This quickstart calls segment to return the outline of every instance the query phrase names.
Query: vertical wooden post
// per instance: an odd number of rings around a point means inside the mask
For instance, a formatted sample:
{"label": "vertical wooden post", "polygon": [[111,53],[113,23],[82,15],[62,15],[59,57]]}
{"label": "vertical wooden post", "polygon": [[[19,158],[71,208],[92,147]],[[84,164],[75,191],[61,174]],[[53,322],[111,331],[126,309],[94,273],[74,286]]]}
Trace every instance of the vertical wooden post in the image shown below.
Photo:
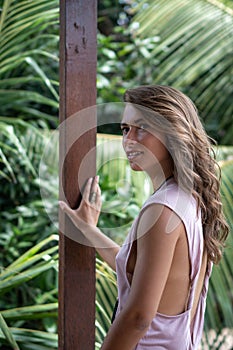
{"label": "vertical wooden post", "polygon": [[[60,123],[67,121],[72,115],[85,108],[96,104],[96,72],[97,0],[60,0]],[[95,336],[95,252],[93,248],[80,244],[60,232],[59,262],[59,350],[94,350]],[[78,188],[78,171],[83,158],[91,148],[95,147],[96,132],[93,128],[77,140],[69,151],[60,174],[63,188],[66,198],[72,207],[76,207],[80,199],[80,188]],[[62,158],[66,153],[69,137],[69,128],[65,126],[60,137],[60,154]],[[60,226],[62,222],[64,232],[71,230],[72,224],[66,216],[60,214]],[[95,160],[92,160],[86,177],[95,176]],[[74,127],[81,128],[82,118],[78,118]]]}

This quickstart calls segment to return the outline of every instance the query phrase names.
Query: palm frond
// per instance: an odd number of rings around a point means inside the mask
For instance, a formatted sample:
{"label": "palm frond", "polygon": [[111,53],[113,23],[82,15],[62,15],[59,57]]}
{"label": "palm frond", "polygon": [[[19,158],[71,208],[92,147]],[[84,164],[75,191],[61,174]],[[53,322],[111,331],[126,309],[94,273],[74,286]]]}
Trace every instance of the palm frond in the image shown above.
{"label": "palm frond", "polygon": [[[56,120],[52,115],[58,111],[58,93],[57,89],[58,85],[57,79],[58,63],[58,51],[57,47],[59,39],[58,30],[59,4],[57,0],[48,1],[42,0],[23,1],[13,0],[4,0],[0,21],[0,33],[1,37],[0,48],[0,75],[1,79],[0,94],[0,115],[5,116],[19,115],[23,118],[33,119],[35,116],[42,118],[48,113],[47,120]],[[38,113],[41,109],[42,113]],[[34,112],[32,115],[30,111]]]}
{"label": "palm frond", "polygon": [[30,319],[34,320],[43,318],[48,317],[57,317],[58,309],[58,303],[52,303],[48,304],[45,304],[20,307],[1,311],[1,314],[7,322],[8,319],[9,321],[16,320],[30,320]]}
{"label": "palm frond", "polygon": [[117,297],[116,276],[112,269],[104,262],[97,258],[96,263],[96,340],[101,343],[102,343],[111,324],[111,320],[113,312],[115,302]]}
{"label": "palm frond", "polygon": [[208,329],[217,329],[225,327],[232,328],[233,326],[232,310],[233,306],[233,295],[232,291],[233,279],[233,268],[232,264],[233,248],[233,181],[232,177],[233,167],[233,160],[228,160],[220,162],[222,174],[221,193],[222,193],[223,209],[230,227],[230,233],[227,240],[223,258],[218,266],[214,266],[212,275],[210,281],[209,293],[207,299],[207,309],[205,327]]}
{"label": "palm frond", "polygon": [[[11,327],[9,329],[12,335],[17,343],[20,347],[20,350],[30,350],[34,349],[39,350],[55,350],[57,349],[58,341],[58,335],[56,334],[51,333],[42,331],[38,331],[31,329]],[[0,329],[0,343],[4,343],[6,344],[5,338],[3,334]]]}
{"label": "palm frond", "polygon": [[233,131],[231,120],[232,112],[232,83],[233,11],[219,5],[218,1],[197,0],[193,1],[174,0],[168,1],[163,0],[153,1],[141,1],[138,6],[139,10],[134,19],[134,23],[138,23],[139,28],[133,35],[143,37],[151,37],[156,36],[160,39],[151,54],[156,63],[151,69],[151,74],[148,78],[148,83],[156,83],[174,86],[188,94],[195,102],[206,124],[207,129],[215,138],[219,138],[221,133],[225,135],[221,138],[222,143],[231,144]]}
{"label": "palm frond", "polygon": [[4,318],[0,312],[0,329],[8,342],[12,347],[12,348],[16,350],[20,350],[15,340],[13,335],[10,330]]}
{"label": "palm frond", "polygon": [[[20,320],[21,327],[26,321],[33,320],[44,320],[49,318],[56,319],[57,317],[57,303],[47,303],[43,304],[31,305],[20,307],[12,307],[5,310],[1,310],[0,317],[0,346],[4,344],[11,345],[13,349],[19,349],[18,344],[20,344],[20,349],[44,348],[44,341],[47,341],[48,348],[56,349],[57,339],[57,335],[47,332],[41,332],[31,329],[17,329],[12,327],[12,322],[15,326]],[[7,291],[12,294],[19,292],[19,288],[26,284],[32,279],[36,277],[42,276],[45,271],[49,271],[51,269],[55,269],[55,273],[57,274],[58,247],[57,243],[58,237],[53,235],[40,242],[30,249],[4,269],[3,267],[0,272],[0,293],[2,297]],[[57,287],[55,291],[47,291],[51,298],[55,292],[57,296]],[[6,324],[11,324],[11,327]]]}

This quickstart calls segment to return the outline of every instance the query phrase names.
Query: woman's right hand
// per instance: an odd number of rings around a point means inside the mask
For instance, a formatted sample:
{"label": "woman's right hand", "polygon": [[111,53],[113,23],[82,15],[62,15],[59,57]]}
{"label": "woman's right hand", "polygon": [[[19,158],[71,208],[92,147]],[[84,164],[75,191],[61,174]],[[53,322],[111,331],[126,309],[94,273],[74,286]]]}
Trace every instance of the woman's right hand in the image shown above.
{"label": "woman's right hand", "polygon": [[92,227],[97,225],[101,209],[102,202],[101,201],[101,191],[99,185],[99,177],[95,176],[94,178],[89,178],[86,185],[83,193],[83,197],[80,206],[76,209],[71,209],[69,205],[63,201],[59,201],[59,205],[62,211],[66,213],[77,227],[82,231],[86,228]]}
{"label": "woman's right hand", "polygon": [[80,205],[78,209],[71,209],[65,202],[61,201],[59,203],[61,210],[67,214],[73,222],[76,227],[82,232],[89,242],[90,246],[94,247],[100,255],[104,261],[106,261],[111,268],[115,270],[116,269],[115,262],[116,255],[121,247],[108,237],[96,226],[98,221],[101,209],[102,202],[101,201],[101,191],[98,182],[98,177],[93,178],[89,179],[86,185],[83,193],[83,197]]}

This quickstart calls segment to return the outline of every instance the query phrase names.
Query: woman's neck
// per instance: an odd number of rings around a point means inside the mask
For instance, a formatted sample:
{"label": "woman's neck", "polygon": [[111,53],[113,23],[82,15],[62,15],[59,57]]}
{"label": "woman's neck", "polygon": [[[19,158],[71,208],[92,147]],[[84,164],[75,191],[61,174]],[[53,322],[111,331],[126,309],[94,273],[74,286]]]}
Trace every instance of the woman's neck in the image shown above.
{"label": "woman's neck", "polygon": [[167,179],[172,177],[174,172],[173,169],[173,164],[169,161],[163,164],[159,164],[159,167],[155,167],[153,173],[151,172],[150,174],[148,171],[148,175],[150,176],[154,190],[154,191],[158,190],[161,186]]}

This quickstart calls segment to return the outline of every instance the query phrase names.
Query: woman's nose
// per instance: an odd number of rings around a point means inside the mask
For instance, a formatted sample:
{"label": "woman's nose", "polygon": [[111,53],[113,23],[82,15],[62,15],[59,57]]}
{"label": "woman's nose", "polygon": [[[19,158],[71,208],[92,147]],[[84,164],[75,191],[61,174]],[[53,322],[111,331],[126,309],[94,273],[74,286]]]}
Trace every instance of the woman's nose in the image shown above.
{"label": "woman's nose", "polygon": [[131,127],[128,132],[126,136],[126,141],[131,142],[136,142],[137,140],[137,129],[133,127]]}

